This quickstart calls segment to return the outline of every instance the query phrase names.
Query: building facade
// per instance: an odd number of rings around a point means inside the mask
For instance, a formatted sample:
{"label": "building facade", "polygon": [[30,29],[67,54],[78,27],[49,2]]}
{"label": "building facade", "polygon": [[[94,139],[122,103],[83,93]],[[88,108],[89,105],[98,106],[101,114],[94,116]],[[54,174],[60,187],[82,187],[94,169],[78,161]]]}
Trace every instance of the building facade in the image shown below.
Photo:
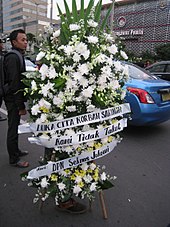
{"label": "building facade", "polygon": [[[1,21],[0,25],[1,33],[5,34],[9,34],[12,30],[21,28],[25,30],[27,34],[28,33],[32,33],[36,35],[38,34],[39,30],[40,29],[41,29],[46,25],[52,22],[50,18],[47,17],[48,1],[49,0],[0,0],[0,4],[1,12],[0,16],[1,16]],[[3,12],[3,16],[2,17],[2,12]]]}
{"label": "building facade", "polygon": [[115,33],[122,41],[125,45],[127,50],[139,56],[144,52],[148,51],[154,54],[156,46],[163,44],[170,43],[170,0],[126,0],[115,4],[114,19],[114,29]]}

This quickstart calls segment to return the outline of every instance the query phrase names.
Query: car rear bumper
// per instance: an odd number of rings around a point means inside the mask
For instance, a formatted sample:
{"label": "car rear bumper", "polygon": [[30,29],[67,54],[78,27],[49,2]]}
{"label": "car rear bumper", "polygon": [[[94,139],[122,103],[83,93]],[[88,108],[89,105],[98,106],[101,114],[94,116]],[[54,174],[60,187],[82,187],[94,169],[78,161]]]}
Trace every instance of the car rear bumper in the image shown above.
{"label": "car rear bumper", "polygon": [[138,105],[132,106],[131,104],[131,109],[132,113],[131,116],[132,120],[129,120],[128,123],[132,125],[141,126],[158,124],[166,121],[170,119],[170,104],[158,107],[156,104],[146,104],[138,103]]}

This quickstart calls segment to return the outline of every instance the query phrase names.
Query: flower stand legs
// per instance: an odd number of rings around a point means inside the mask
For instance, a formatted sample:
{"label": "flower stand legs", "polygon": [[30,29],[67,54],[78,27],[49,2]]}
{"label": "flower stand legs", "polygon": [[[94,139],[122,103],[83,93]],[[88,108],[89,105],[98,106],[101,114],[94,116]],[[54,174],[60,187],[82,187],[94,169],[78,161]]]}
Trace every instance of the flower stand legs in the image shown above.
{"label": "flower stand legs", "polygon": [[[103,217],[104,219],[108,219],[107,209],[106,208],[104,196],[104,192],[101,190],[99,193],[100,204],[101,206]],[[92,211],[92,200],[89,200],[89,211]]]}
{"label": "flower stand legs", "polygon": [[104,197],[104,195],[103,191],[100,191],[99,194],[100,201],[103,214],[103,218],[106,219],[108,218],[106,207]]}

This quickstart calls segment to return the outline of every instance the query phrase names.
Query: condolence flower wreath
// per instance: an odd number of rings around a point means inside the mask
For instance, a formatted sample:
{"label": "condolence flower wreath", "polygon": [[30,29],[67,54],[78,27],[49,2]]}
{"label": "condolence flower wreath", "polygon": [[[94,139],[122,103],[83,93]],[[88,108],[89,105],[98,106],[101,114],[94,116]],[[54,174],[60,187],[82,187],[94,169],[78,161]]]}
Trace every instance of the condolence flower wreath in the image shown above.
{"label": "condolence flower wreath", "polygon": [[[25,92],[29,99],[30,121],[34,125],[41,130],[33,130],[34,136],[30,141],[35,142],[47,148],[48,154],[45,158],[43,164],[52,164],[52,171],[41,175],[32,177],[29,173],[22,174],[22,178],[29,180],[29,185],[37,187],[38,191],[33,201],[36,202],[41,198],[44,202],[50,195],[54,196],[56,204],[64,198],[74,195],[83,199],[87,197],[91,200],[94,196],[94,192],[112,187],[111,180],[115,178],[108,175],[103,167],[102,168],[93,161],[112,151],[114,147],[121,139],[118,133],[126,126],[126,121],[121,110],[126,92],[123,88],[124,83],[128,78],[128,71],[127,67],[120,63],[120,60],[127,60],[127,56],[119,42],[117,45],[111,34],[104,30],[111,9],[109,9],[105,19],[101,21],[100,16],[102,0],[95,7],[93,0],[90,1],[86,10],[84,10],[84,0],[81,1],[81,10],[78,12],[75,0],[72,0],[72,15],[65,0],[64,0],[66,12],[64,16],[59,8],[61,23],[60,29],[56,30],[51,27],[45,27],[45,32],[42,36],[42,41],[40,45],[40,50],[36,60],[41,63],[40,69],[34,72],[26,73],[24,82],[27,87]],[[64,163],[67,158],[69,168],[64,168]],[[36,171],[47,169],[46,165],[41,170],[40,166]],[[57,122],[58,128],[55,128],[53,122]]]}

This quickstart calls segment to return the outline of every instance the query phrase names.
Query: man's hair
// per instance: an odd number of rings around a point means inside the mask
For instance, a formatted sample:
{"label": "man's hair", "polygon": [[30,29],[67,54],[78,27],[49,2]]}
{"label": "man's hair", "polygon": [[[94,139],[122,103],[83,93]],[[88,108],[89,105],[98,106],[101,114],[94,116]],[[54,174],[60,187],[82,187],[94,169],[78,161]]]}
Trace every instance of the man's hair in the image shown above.
{"label": "man's hair", "polygon": [[10,39],[11,44],[13,45],[13,42],[11,41],[16,40],[17,37],[19,33],[21,33],[25,34],[25,31],[22,29],[18,29],[16,30],[15,30],[11,32],[9,37]]}

